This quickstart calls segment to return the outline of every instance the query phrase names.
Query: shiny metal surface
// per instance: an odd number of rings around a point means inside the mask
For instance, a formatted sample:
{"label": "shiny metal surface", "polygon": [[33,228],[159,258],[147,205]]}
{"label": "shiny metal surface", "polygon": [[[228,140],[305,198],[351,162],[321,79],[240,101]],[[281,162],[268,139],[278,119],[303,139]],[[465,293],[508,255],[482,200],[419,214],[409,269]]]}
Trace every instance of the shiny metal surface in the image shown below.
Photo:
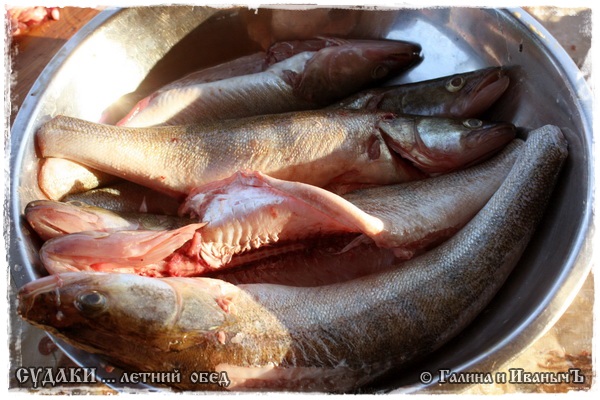
{"label": "shiny metal surface", "polygon": [[[219,10],[201,7],[166,6],[104,11],[69,41],[43,72],[25,101],[11,131],[10,241],[9,260],[14,284],[18,287],[43,273],[36,256],[39,245],[20,217],[28,201],[44,197],[37,187],[37,160],[33,140],[36,127],[58,113],[96,121],[110,105],[116,119],[133,100],[188,72],[258,50],[277,40],[327,34],[359,38],[387,38],[413,41],[422,44],[424,61],[410,72],[390,83],[417,81],[494,65],[512,66],[510,90],[488,114],[491,119],[508,120],[520,127],[521,134],[546,124],[558,125],[566,135],[570,146],[570,154],[546,216],[515,271],[489,306],[460,336],[426,359],[392,375],[364,390],[411,392],[423,387],[418,378],[421,372],[449,368],[453,370],[490,371],[516,355],[554,323],[569,304],[589,272],[593,182],[591,94],[575,65],[549,33],[521,9],[450,8],[391,10],[258,10],[237,9]],[[75,361],[86,366],[98,366],[98,357],[62,345]]]}

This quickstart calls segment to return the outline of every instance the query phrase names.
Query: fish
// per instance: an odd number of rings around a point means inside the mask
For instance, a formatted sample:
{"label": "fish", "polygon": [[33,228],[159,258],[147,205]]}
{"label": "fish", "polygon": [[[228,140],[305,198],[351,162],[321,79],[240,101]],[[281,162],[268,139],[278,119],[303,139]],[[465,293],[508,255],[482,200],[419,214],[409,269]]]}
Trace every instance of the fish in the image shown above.
{"label": "fish", "polygon": [[[351,233],[361,234],[346,245],[342,252],[364,243],[374,243],[379,247],[392,249],[396,257],[408,259],[423,250],[446,239],[467,223],[492,195],[505,178],[520,150],[523,141],[516,139],[497,156],[472,168],[412,183],[372,188],[347,194],[345,198],[315,186],[272,178],[259,172],[239,172],[225,180],[211,183],[192,191],[180,209],[180,215],[206,223],[201,229],[196,231],[181,228],[180,238],[186,233],[189,239],[184,246],[170,248],[169,252],[160,245],[146,246],[146,236],[154,238],[158,235],[144,231],[115,232],[107,235],[94,232],[74,233],[45,242],[40,251],[40,258],[47,271],[54,274],[67,270],[98,270],[100,264],[103,271],[137,271],[154,276],[198,276],[213,270],[228,268],[306,247],[303,239]],[[74,231],[70,226],[81,226],[78,218],[72,223],[63,218],[61,231]],[[129,256],[120,260],[115,254],[127,251]],[[54,219],[52,227],[56,229],[58,222]],[[174,232],[166,231],[165,236],[170,237]],[[313,269],[319,269],[319,264],[315,263]]]}
{"label": "fish", "polygon": [[[165,91],[171,89],[176,85],[182,86],[193,84],[208,83],[246,74],[252,74],[264,71],[269,64],[270,59],[266,52],[260,51],[231,60],[217,65],[192,72],[179,79],[169,84],[162,87],[148,96],[136,91],[125,94],[103,111],[97,122],[107,124],[126,125],[129,119],[133,118],[139,111],[144,102],[139,103],[144,99],[160,91]],[[282,52],[281,60],[285,59]]]}
{"label": "fish", "polygon": [[[326,37],[312,39],[283,41],[274,43],[265,51],[261,51],[246,55],[190,73],[160,88],[147,96],[140,95],[134,92],[123,96],[118,102],[105,111],[98,122],[123,126],[127,126],[136,119],[136,115],[140,112],[158,96],[163,93],[171,91],[180,92],[189,86],[211,83],[235,77],[260,73],[275,64],[300,53],[308,51],[315,52],[326,47],[350,43],[346,40]],[[115,114],[119,114],[122,109],[131,102],[131,99],[137,99],[121,116],[117,121],[113,121]]]}
{"label": "fish", "polygon": [[175,217],[181,204],[178,200],[172,197],[145,187],[125,180],[122,180],[110,185],[81,192],[67,194],[61,198],[61,202],[80,202],[92,206],[103,208],[114,212],[129,213],[141,213],[162,214]]}
{"label": "fish", "polygon": [[[311,92],[316,90],[325,95],[324,89],[329,88],[329,95],[334,95],[340,91],[345,95],[362,83],[376,82],[384,75],[382,71],[387,70],[391,73],[403,67],[409,68],[411,57],[418,61],[420,48],[416,45],[400,42],[365,40],[351,40],[323,37],[311,39],[276,42],[265,52],[258,52],[194,72],[161,88],[148,96],[142,97],[135,92],[125,95],[103,113],[98,122],[111,125],[116,119],[119,126],[138,126],[159,125],[176,123],[181,124],[280,112],[320,107],[301,97],[315,98]],[[104,179],[116,179],[100,172],[72,163],[63,171],[59,168],[41,170],[39,186],[50,199],[59,200],[65,195],[101,186],[106,183]],[[191,109],[186,103],[190,96],[197,97],[198,109]],[[338,51],[316,54],[319,50],[333,46],[342,46]],[[309,75],[321,75],[329,82],[315,83]],[[305,55],[286,63],[278,64],[300,53]],[[343,60],[353,61],[353,71],[349,71]],[[261,95],[254,101],[248,102],[249,96]],[[123,108],[128,110],[127,115],[119,119]],[[349,79],[347,72],[357,75]],[[322,66],[334,69],[321,71]],[[93,186],[95,180],[104,182]],[[373,74],[369,75],[369,68],[373,68]],[[297,74],[305,67],[304,74]],[[84,188],[80,182],[87,182]],[[172,112],[179,114],[173,118]]]}
{"label": "fish", "polygon": [[41,191],[51,200],[59,200],[70,194],[84,192],[102,186],[108,185],[117,181],[117,177],[100,171],[88,168],[80,164],[60,158],[54,158],[50,157],[41,160],[38,172],[38,185]]}
{"label": "fish", "polygon": [[[304,52],[316,52],[327,47],[345,45],[349,45],[353,43],[359,44],[363,43],[358,40],[350,40],[332,37],[317,37],[312,39],[280,41],[270,45],[266,51],[260,51],[193,72],[162,87],[150,96],[155,97],[159,94],[170,90],[179,89],[192,85],[215,82],[231,78],[259,73],[264,71],[273,65]],[[126,125],[126,117],[116,125]],[[372,44],[376,41],[365,41],[364,44]],[[139,110],[132,109],[131,114],[139,112]]]}
{"label": "fish", "polygon": [[[182,82],[175,82],[142,99],[117,125],[132,127],[145,127],[163,125],[184,125],[215,120],[239,118],[270,113],[279,113],[320,108],[359,90],[389,78],[407,69],[420,60],[420,46],[410,42],[383,40],[325,40],[320,41],[324,47],[315,51],[302,51],[287,58],[286,50],[275,51],[275,59],[283,52],[282,60],[257,73],[226,78],[207,82],[203,79],[183,78]],[[292,44],[292,54],[297,51]]]}
{"label": "fish", "polygon": [[[211,278],[151,278],[128,274],[73,272],[39,278],[21,287],[18,293],[18,312],[21,318],[86,351],[100,354],[114,365],[129,371],[167,372],[176,370],[181,379],[167,384],[179,390],[276,390],[351,393],[433,352],[458,334],[483,311],[514,269],[543,216],[568,152],[567,142],[559,127],[547,125],[528,133],[524,148],[503,184],[478,214],[454,236],[436,248],[406,262],[399,268],[338,284],[307,288],[268,284],[233,285]],[[198,371],[215,372],[222,384],[198,386],[193,374]]]}
{"label": "fish", "polygon": [[394,113],[445,117],[452,118],[477,118],[497,101],[507,89],[510,83],[510,77],[506,74],[507,68],[503,67],[489,67],[473,71],[451,75],[429,80],[399,85],[387,86],[364,90],[328,107],[334,109],[363,109],[389,111]]}
{"label": "fish", "polygon": [[106,271],[128,273],[136,273],[146,276],[162,276],[163,265],[178,249],[185,255],[190,245],[194,249],[192,242],[185,246],[206,223],[191,223],[176,229],[166,230],[148,230],[84,231],[55,237],[44,242],[39,252],[40,257],[44,266],[49,273],[56,274],[61,272],[86,270],[93,271]]}
{"label": "fish", "polygon": [[424,178],[429,174],[446,172],[473,164],[491,156],[515,137],[514,124],[502,122],[489,123],[477,119],[457,120],[431,117],[401,116],[386,112],[335,110],[317,110],[250,117],[203,124],[145,128],[129,128],[98,124],[66,116],[57,116],[42,125],[35,136],[42,157],[57,157],[71,160],[178,198],[185,196],[193,189],[207,183],[227,178],[237,171],[260,171],[274,178],[301,182],[332,189],[351,190],[344,185],[382,185]]}
{"label": "fish", "polygon": [[48,200],[36,200],[28,203],[25,208],[24,215],[29,224],[42,240],[46,240],[72,233],[87,231],[98,231],[107,232],[121,230],[166,230],[179,228],[197,221],[185,218],[161,214],[116,212],[77,201],[63,202]]}
{"label": "fish", "polygon": [[[258,257],[254,260],[247,260],[239,266],[209,271],[201,275],[204,277],[218,279],[236,285],[254,283],[274,284],[298,287],[308,287],[321,286],[344,282],[364,276],[400,267],[402,259],[397,257],[392,249],[382,248],[372,243],[359,243],[347,250],[348,243],[355,239],[357,235],[332,235],[302,241],[302,245],[292,249],[287,248],[275,255],[271,250],[267,257]],[[446,238],[440,235],[440,241]]]}

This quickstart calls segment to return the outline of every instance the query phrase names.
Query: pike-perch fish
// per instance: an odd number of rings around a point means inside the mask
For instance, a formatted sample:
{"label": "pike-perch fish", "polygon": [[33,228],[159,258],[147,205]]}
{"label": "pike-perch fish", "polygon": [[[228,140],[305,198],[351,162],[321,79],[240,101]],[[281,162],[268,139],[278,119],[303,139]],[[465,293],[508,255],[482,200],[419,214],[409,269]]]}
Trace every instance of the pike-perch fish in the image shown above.
{"label": "pike-perch fish", "polygon": [[405,263],[399,268],[338,284],[309,288],[264,284],[232,285],[219,280],[204,278],[150,278],[127,274],[76,272],[53,275],[30,282],[20,289],[18,311],[23,319],[86,351],[100,354],[113,365],[132,371],[179,371],[182,381],[171,384],[176,388],[191,391],[224,389],[218,385],[200,387],[190,379],[194,371],[212,371],[226,375],[228,390],[272,390],[352,392],[390,372],[434,351],[462,331],[486,306],[514,268],[543,215],[567,152],[567,144],[559,127],[547,126],[530,133],[521,154],[503,184],[486,205],[460,232],[438,247]]}
{"label": "pike-perch fish", "polygon": [[[334,235],[357,234],[341,251],[347,251],[362,243],[375,243],[378,247],[392,249],[397,258],[406,259],[450,237],[477,213],[502,183],[519,152],[522,142],[516,139],[494,158],[468,169],[416,182],[365,189],[347,194],[345,198],[315,186],[276,179],[257,172],[236,174],[227,179],[211,183],[192,191],[182,206],[180,213],[207,224],[196,230],[187,226],[163,232],[133,231],[126,226],[128,219],[130,226],[148,225],[143,220],[151,220],[150,216],[135,218],[120,216],[99,209],[70,207],[66,205],[44,202],[45,206],[32,205],[26,215],[32,226],[42,234],[50,232],[73,232],[44,243],[40,251],[40,259],[50,273],[79,270],[130,272],[153,276],[198,276],[215,269],[228,268],[306,247],[303,240]],[[89,232],[76,233],[83,225]]]}
{"label": "pike-perch fish", "polygon": [[338,191],[364,186],[396,183],[419,179],[434,174],[447,172],[479,162],[497,152],[515,137],[515,126],[509,123],[489,123],[476,119],[458,120],[432,117],[400,116],[387,112],[338,110],[320,110],[260,116],[195,125],[143,128],[125,128],[93,123],[65,116],[58,116],[42,125],[37,134],[37,143],[43,157],[66,158],[176,197],[184,196],[198,186],[229,177],[238,171],[260,171],[274,178],[302,182]]}
{"label": "pike-perch fish", "polygon": [[362,91],[334,104],[329,108],[360,109],[367,109],[389,111],[401,114],[424,115],[455,118],[471,118],[478,117],[495,103],[508,88],[510,81],[505,68],[499,67],[490,67],[483,69],[412,83],[374,88]]}
{"label": "pike-perch fish", "polygon": [[[140,127],[160,125],[188,124],[258,115],[319,108],[349,95],[357,90],[371,86],[412,66],[420,60],[420,46],[409,42],[381,40],[349,40],[333,38],[319,38],[308,40],[299,40],[275,43],[266,54],[258,53],[193,73],[162,88],[138,102],[117,125]],[[71,162],[66,173],[51,160],[40,169],[39,178],[40,189],[51,199],[60,201],[66,194],[81,192],[81,182],[90,182],[106,178],[101,172]],[[111,122],[114,111],[107,110],[101,119],[102,123]],[[64,169],[65,160],[59,166]]]}
{"label": "pike-perch fish", "polygon": [[273,52],[276,60],[282,59],[260,72],[214,80],[207,79],[204,73],[199,73],[172,83],[140,101],[118,125],[134,127],[144,127],[162,125],[183,125],[209,121],[320,108],[364,88],[387,79],[416,64],[420,59],[420,45],[401,41],[323,39],[315,51],[299,51],[312,46],[307,46],[300,41],[289,46],[290,58],[285,50]]}

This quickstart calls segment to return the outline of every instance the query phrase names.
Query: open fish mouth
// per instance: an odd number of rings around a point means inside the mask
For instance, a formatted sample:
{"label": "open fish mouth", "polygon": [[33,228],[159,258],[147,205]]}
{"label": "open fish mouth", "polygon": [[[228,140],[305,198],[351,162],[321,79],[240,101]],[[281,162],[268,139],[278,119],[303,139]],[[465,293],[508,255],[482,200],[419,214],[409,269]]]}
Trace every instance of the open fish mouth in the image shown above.
{"label": "open fish mouth", "polygon": [[[460,113],[471,115],[477,115],[483,112],[501,96],[506,90],[510,83],[510,79],[506,74],[505,69],[500,69],[494,68],[487,72],[483,71],[483,76],[479,79],[474,79],[466,84],[464,91],[464,95],[461,99],[456,101],[453,112]],[[451,85],[452,80],[448,81]]]}
{"label": "open fish mouth", "polygon": [[[43,240],[68,233],[62,229],[62,225],[56,221],[57,215],[59,218],[62,211],[60,205],[54,209],[49,209],[45,206],[47,202],[43,200],[39,201],[35,201],[28,204],[25,209],[24,214],[29,223],[40,236]],[[69,212],[69,208],[64,211]]]}
{"label": "open fish mouth", "polygon": [[482,98],[483,96],[493,98],[497,98],[505,91],[508,86],[510,80],[508,76],[506,76],[503,69],[497,71],[493,71],[487,74],[479,83],[475,88],[474,91],[476,93],[475,102],[478,100],[483,100]]}

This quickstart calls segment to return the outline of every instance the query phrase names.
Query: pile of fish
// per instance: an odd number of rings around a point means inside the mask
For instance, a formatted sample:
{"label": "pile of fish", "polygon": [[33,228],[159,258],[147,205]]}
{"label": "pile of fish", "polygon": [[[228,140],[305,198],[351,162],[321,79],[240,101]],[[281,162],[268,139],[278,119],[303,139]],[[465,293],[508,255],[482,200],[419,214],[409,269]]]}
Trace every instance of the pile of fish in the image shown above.
{"label": "pile of fish", "polygon": [[200,384],[192,378],[198,371],[225,374],[228,390],[353,391],[437,349],[463,329],[487,305],[517,263],[543,213],[568,150],[561,129],[548,125],[528,133],[525,140],[516,138],[516,128],[509,122],[488,122],[478,119],[506,90],[510,81],[503,68],[494,67],[422,82],[392,86],[378,86],[419,63],[420,46],[404,41],[321,39],[275,43],[269,50],[193,73],[144,98],[117,124],[91,122],[60,115],[40,126],[36,139],[43,161],[39,176],[40,187],[49,197],[28,203],[23,215],[43,242],[38,256],[49,274],[25,285],[19,292],[19,314],[26,320],[87,351],[104,356],[111,364],[135,372],[178,371],[182,379],[169,385],[182,390],[223,389],[222,385]]}

